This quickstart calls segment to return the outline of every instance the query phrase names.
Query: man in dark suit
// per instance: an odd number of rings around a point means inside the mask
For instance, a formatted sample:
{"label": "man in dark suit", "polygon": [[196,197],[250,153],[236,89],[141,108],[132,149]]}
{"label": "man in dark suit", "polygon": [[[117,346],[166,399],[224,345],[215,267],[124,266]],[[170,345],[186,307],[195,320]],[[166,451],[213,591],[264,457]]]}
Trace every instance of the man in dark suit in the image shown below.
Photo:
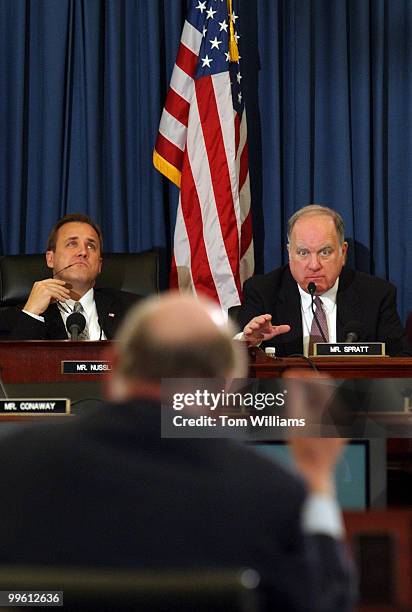
{"label": "man in dark suit", "polygon": [[334,612],[350,610],[350,576],[341,549],[342,526],[334,495],[331,474],[343,443],[338,440],[296,440],[294,448],[303,479],[235,442],[221,439],[161,438],[160,382],[162,378],[222,378],[245,375],[247,363],[240,343],[232,342],[233,329],[226,323],[219,308],[209,302],[173,295],[154,298],[132,310],[125,320],[115,348],[114,370],[106,386],[112,401],[94,413],[56,424],[31,426],[4,438],[0,447],[0,485],[5,501],[0,512],[0,563],[13,564],[73,565],[150,568],[251,567],[261,573],[268,610]]}
{"label": "man in dark suit", "polygon": [[396,307],[396,288],[390,283],[376,277],[344,268],[348,244],[344,239],[344,225],[341,216],[331,209],[316,205],[303,207],[290,218],[288,225],[288,238],[289,264],[264,275],[258,275],[248,280],[244,286],[244,299],[238,317],[238,322],[243,331],[243,337],[251,346],[263,342],[276,348],[276,354],[282,357],[294,354],[311,353],[311,336],[318,334],[317,341],[322,341],[316,324],[313,320],[311,297],[309,290],[310,283],[314,288],[315,299],[321,302],[316,307],[317,317],[322,315],[328,342],[344,342],[348,331],[357,331],[360,341],[370,342],[377,341],[386,342],[386,352],[391,355],[409,354],[406,338]]}
{"label": "man in dark suit", "polygon": [[52,277],[41,281],[35,282],[25,305],[20,309],[13,313],[10,337],[14,339],[67,339],[66,320],[74,309],[79,309],[87,321],[83,339],[97,340],[102,339],[112,339],[122,318],[130,306],[138,300],[138,296],[130,293],[107,289],[94,289],[95,281],[102,268],[102,250],[103,242],[101,230],[89,217],[80,213],[67,215],[58,221],[49,235],[46,254],[47,265],[53,272]]}

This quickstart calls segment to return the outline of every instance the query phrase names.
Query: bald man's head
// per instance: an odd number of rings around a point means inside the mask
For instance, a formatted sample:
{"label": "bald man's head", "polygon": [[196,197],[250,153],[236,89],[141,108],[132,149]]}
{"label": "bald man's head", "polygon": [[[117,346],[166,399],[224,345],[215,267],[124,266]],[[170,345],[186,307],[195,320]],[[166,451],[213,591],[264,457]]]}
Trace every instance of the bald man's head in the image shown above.
{"label": "bald man's head", "polygon": [[246,375],[245,357],[239,343],[232,340],[235,331],[217,305],[205,299],[196,299],[189,295],[179,294],[171,292],[145,301],[131,311],[121,327],[118,337],[118,346],[119,358],[116,370],[124,379],[157,382],[164,378],[197,378],[240,377]]}
{"label": "bald man's head", "polygon": [[207,340],[212,336],[220,338],[227,335],[227,327],[225,319],[219,307],[205,300],[196,300],[192,296],[170,293],[147,304],[144,314],[144,326],[149,333],[153,341],[174,346],[178,344],[195,343],[201,340]]}

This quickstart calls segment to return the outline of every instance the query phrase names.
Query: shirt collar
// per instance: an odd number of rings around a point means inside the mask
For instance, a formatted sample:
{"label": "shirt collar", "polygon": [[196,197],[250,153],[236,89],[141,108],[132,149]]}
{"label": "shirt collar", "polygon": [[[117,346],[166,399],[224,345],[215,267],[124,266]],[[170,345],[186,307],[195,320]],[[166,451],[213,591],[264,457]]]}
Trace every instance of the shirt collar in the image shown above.
{"label": "shirt collar", "polygon": [[[332,287],[324,293],[320,295],[323,307],[330,313],[336,305],[336,300],[339,283],[339,276]],[[310,294],[305,291],[298,285],[298,289],[300,294],[302,311],[311,310],[311,305],[312,299]]]}
{"label": "shirt collar", "polygon": [[86,313],[90,313],[92,307],[94,302],[94,290],[92,286],[80,299],[81,300],[76,300],[70,299],[66,301],[67,306],[72,310],[76,301],[78,301],[82,304],[83,308]]}

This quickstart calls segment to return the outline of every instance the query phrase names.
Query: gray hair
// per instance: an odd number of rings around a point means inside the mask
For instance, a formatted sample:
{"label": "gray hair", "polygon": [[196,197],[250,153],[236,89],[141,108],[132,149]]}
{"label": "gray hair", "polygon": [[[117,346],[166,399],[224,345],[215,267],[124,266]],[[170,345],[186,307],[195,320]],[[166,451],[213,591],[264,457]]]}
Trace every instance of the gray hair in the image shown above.
{"label": "gray hair", "polygon": [[339,213],[328,207],[316,204],[312,204],[304,207],[295,212],[290,218],[288,222],[288,227],[287,231],[288,241],[289,243],[293,228],[297,221],[302,217],[308,215],[327,215],[333,219],[339,240],[340,246],[342,246],[345,240],[345,231],[343,219]]}

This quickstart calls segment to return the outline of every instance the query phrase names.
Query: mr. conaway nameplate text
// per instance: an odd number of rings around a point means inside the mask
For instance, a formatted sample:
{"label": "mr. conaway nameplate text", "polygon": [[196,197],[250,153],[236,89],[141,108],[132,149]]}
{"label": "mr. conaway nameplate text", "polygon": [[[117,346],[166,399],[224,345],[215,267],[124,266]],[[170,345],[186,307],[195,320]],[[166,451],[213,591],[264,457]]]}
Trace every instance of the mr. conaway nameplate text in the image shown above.
{"label": "mr. conaway nameplate text", "polygon": [[66,398],[6,398],[0,399],[0,416],[13,414],[14,415],[40,415],[44,416],[57,415],[70,415],[70,400]]}

